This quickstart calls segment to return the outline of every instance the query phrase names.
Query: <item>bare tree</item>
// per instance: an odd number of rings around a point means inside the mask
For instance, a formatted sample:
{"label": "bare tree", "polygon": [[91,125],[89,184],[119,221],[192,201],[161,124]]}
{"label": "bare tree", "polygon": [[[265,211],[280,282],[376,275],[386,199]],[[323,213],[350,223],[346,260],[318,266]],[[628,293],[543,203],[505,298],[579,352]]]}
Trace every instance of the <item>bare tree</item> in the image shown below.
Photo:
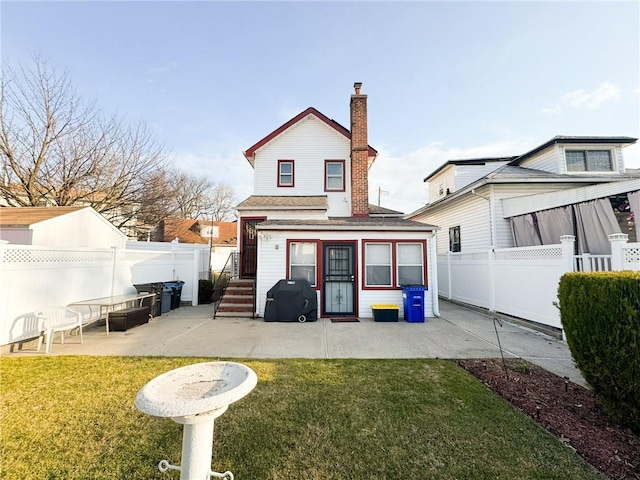
{"label": "bare tree", "polygon": [[175,216],[182,218],[198,218],[208,211],[214,187],[213,182],[205,177],[197,177],[191,174],[180,171],[175,171],[172,176],[173,198]]}
{"label": "bare tree", "polygon": [[116,118],[105,119],[94,103],[84,103],[72,85],[66,73],[60,74],[36,56],[30,68],[21,65],[18,70],[3,68],[0,84],[0,152],[2,163],[0,185],[0,193],[7,204],[15,206],[58,205],[90,205],[119,227],[136,219],[152,218],[170,202],[164,171],[167,159],[163,146],[158,144],[144,122],[131,126]]}
{"label": "bare tree", "polygon": [[208,210],[214,221],[230,221],[234,219],[235,215],[234,213],[237,202],[236,194],[232,187],[223,183],[217,183],[214,188],[209,205]]}

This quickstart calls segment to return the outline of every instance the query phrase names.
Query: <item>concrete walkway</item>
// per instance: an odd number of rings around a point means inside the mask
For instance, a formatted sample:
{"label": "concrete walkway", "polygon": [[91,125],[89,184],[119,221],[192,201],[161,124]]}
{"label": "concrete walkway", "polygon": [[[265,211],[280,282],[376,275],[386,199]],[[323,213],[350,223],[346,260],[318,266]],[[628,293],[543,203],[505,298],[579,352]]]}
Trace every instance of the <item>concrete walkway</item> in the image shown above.
{"label": "concrete walkway", "polygon": [[[153,320],[148,324],[133,328],[125,332],[112,332],[106,337],[104,326],[92,325],[84,330],[84,344],[79,344],[78,336],[67,337],[67,342],[62,346],[56,336],[51,355],[187,356],[223,358],[438,358],[451,359],[474,358],[500,358],[500,351],[492,316],[441,300],[440,305],[440,317],[427,319],[425,323],[389,322],[375,322],[370,318],[351,323],[333,323],[328,319],[304,323],[265,322],[261,319],[227,318],[214,318],[212,305],[178,308]],[[505,358],[519,357],[545,368],[576,383],[585,384],[578,370],[574,367],[570,352],[565,342],[524,327],[504,322],[497,330]],[[44,350],[37,352],[34,343],[4,356],[45,355]]]}

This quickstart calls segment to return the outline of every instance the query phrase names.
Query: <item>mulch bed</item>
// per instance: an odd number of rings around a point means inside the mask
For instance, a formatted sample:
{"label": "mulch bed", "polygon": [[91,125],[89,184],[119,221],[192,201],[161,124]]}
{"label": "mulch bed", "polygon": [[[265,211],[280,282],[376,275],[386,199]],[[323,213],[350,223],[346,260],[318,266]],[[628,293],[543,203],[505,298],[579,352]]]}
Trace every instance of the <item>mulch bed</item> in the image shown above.
{"label": "mulch bed", "polygon": [[570,382],[542,368],[519,359],[506,360],[507,373],[506,375],[501,359],[487,359],[485,360],[465,360],[459,361],[460,366],[487,385],[493,391],[504,398],[559,438],[568,447],[573,449],[593,466],[612,479],[640,480],[640,435],[635,434],[628,429],[612,423],[595,398],[591,391],[579,385]]}

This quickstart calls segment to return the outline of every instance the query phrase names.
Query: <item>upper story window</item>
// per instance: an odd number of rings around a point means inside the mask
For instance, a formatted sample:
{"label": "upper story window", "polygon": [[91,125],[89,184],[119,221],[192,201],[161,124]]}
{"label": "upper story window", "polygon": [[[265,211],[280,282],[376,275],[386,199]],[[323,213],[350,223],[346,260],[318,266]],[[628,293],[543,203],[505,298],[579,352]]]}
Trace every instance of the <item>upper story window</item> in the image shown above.
{"label": "upper story window", "polygon": [[294,187],[294,160],[278,160],[278,187]]}
{"label": "upper story window", "polygon": [[345,160],[325,160],[325,191],[345,191]]}
{"label": "upper story window", "polygon": [[572,172],[599,171],[613,171],[613,165],[610,150],[567,150],[565,153],[567,171]]}

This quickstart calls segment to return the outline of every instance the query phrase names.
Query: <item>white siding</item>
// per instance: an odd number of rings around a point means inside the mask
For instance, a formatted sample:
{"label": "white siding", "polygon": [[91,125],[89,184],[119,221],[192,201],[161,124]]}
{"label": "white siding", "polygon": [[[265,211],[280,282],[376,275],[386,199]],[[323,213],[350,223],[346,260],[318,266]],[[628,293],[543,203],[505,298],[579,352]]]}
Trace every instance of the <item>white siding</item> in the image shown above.
{"label": "white siding", "polygon": [[[586,144],[576,144],[564,145],[556,144],[523,161],[519,166],[525,168],[529,168],[541,170],[553,173],[566,173],[574,175],[579,175],[599,173],[605,174],[616,173],[624,173],[625,169],[621,145],[593,144]],[[605,172],[568,172],[566,168],[565,155],[565,150],[610,150],[613,166],[613,171]]]}
{"label": "white siding", "polygon": [[452,192],[460,189],[476,181],[492,172],[498,168],[508,163],[505,161],[503,162],[487,162],[483,165],[455,165],[455,189],[452,189]]}
{"label": "white siding", "polygon": [[[430,179],[428,183],[429,193],[429,203],[432,203],[446,196],[447,187],[452,193],[455,189],[455,173],[452,165],[449,165],[440,172]],[[442,194],[440,194],[440,188],[442,185]]]}
{"label": "white siding", "polygon": [[[435,207],[426,213],[410,219],[428,224],[437,225],[440,229],[437,234],[437,249],[440,254],[449,251],[449,228],[460,225],[462,251],[475,250],[488,247],[490,243],[489,210],[489,205],[488,201],[478,196],[470,194]],[[487,188],[482,188],[477,192],[481,195],[487,196]]]}
{"label": "white siding", "polygon": [[265,217],[270,220],[284,220],[289,219],[312,220],[326,220],[327,216],[326,211],[322,210],[259,210],[244,210],[240,213],[242,217]]}
{"label": "white siding", "polygon": [[564,162],[564,156],[560,146],[556,144],[538,153],[534,156],[525,160],[519,164],[520,167],[540,170],[553,173],[565,173]]}
{"label": "white siding", "polygon": [[89,208],[86,208],[37,223],[32,226],[32,232],[31,244],[36,245],[56,247],[80,247],[103,248],[115,247],[124,248],[127,241],[127,237],[97,212]]}
{"label": "white siding", "polygon": [[[351,215],[350,143],[348,139],[312,115],[309,115],[258,150],[256,154],[254,180],[254,195],[287,196],[327,195],[329,206],[329,216],[339,217]],[[325,160],[345,160],[345,192],[324,192]],[[294,160],[294,187],[278,187],[278,160]]]}
{"label": "white siding", "polygon": [[[269,231],[270,238],[260,238],[258,245],[258,262],[259,266],[256,282],[256,310],[259,316],[263,316],[266,302],[266,293],[276,282],[287,277],[286,264],[286,256],[287,238],[298,240],[343,241],[352,241],[356,242],[358,297],[359,307],[358,316],[365,318],[372,318],[371,304],[397,304],[400,308],[399,315],[402,319],[402,293],[401,289],[393,290],[366,290],[362,289],[364,274],[364,266],[361,260],[363,239],[372,240],[380,239],[387,240],[428,240],[430,233],[402,232],[393,235],[388,232],[297,232],[275,232]],[[428,242],[425,254],[427,259],[428,289],[425,293],[425,314],[428,318],[434,316],[434,306],[430,286],[434,284],[432,280],[436,266],[429,263],[430,256]],[[320,288],[318,295],[319,316],[322,310],[322,296]]]}

